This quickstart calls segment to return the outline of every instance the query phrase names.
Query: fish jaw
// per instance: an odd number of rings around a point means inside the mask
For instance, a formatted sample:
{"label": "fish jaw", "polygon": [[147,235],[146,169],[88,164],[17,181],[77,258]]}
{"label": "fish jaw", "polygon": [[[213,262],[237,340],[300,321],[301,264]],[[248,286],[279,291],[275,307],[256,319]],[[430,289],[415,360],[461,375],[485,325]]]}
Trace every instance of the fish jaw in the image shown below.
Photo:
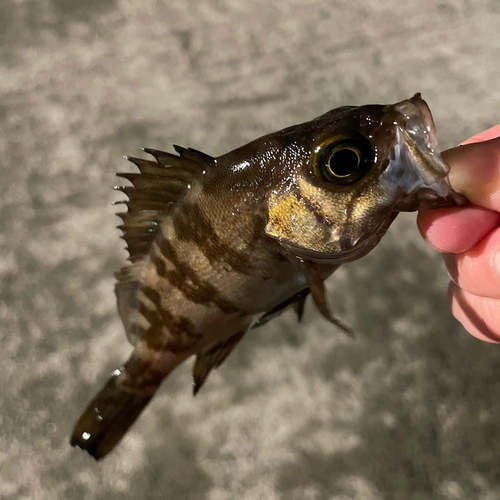
{"label": "fish jaw", "polygon": [[388,165],[382,175],[382,179],[389,189],[398,189],[401,193],[395,207],[395,211],[413,211],[425,208],[435,208],[467,204],[467,199],[452,189],[448,179],[449,167],[442,158],[438,147],[434,123],[429,107],[418,93],[412,98],[393,105],[398,117],[395,122],[396,128],[396,141],[391,153]]}

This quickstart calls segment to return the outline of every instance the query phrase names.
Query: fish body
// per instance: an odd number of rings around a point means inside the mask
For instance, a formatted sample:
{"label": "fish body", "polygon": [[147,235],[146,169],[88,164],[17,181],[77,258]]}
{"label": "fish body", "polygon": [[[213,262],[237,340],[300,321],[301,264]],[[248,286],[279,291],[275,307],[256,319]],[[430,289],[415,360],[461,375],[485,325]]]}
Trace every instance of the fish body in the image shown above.
{"label": "fish body", "polygon": [[419,94],[398,104],[337,108],[315,119],[263,137],[215,159],[196,150],[176,147],[177,155],[146,149],[155,160],[128,158],[139,167],[140,174],[120,174],[134,185],[120,188],[129,198],[121,227],[130,253],[130,263],[117,273],[116,292],[119,312],[128,338],[134,348],[129,360],[113,374],[76,423],[71,442],[99,459],[113,449],[155,393],[166,376],[189,357],[196,355],[193,371],[195,393],[201,388],[211,370],[221,365],[248,329],[259,326],[292,305],[300,316],[309,293],[322,315],[345,330],[349,330],[332,315],[325,297],[324,282],[341,264],[364,257],[380,241],[398,212],[465,203],[463,198],[452,190],[447,180],[448,169],[438,153],[432,116]]}

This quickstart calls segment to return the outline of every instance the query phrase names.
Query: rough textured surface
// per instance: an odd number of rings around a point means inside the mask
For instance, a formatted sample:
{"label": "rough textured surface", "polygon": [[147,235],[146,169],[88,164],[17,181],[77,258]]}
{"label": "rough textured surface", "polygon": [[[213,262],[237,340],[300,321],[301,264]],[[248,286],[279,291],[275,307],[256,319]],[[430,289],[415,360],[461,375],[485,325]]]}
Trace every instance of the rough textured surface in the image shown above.
{"label": "rough textured surface", "polygon": [[249,335],[194,400],[191,396],[189,365],[174,373],[119,449],[101,464],[67,444],[72,425],[90,396],[129,352],[115,308],[112,276],[125,259],[112,205],[114,173],[124,168],[123,154],[136,154],[142,145],[166,150],[174,142],[218,155],[267,132],[310,118],[339,105],[397,101],[421,90],[434,112],[441,144],[448,147],[499,121],[500,4],[495,0],[387,1],[347,2],[207,0],[203,2],[155,1],[3,0],[0,5],[0,365],[0,499],[187,499],[192,500],[441,499],[500,498],[499,444],[500,385],[498,375],[498,348],[471,339],[449,315],[445,293],[447,277],[439,258],[420,241],[412,216],[401,217],[379,247],[363,261],[342,268],[328,283],[335,311],[358,331],[358,342],[345,339],[308,304],[303,326],[290,313]]}

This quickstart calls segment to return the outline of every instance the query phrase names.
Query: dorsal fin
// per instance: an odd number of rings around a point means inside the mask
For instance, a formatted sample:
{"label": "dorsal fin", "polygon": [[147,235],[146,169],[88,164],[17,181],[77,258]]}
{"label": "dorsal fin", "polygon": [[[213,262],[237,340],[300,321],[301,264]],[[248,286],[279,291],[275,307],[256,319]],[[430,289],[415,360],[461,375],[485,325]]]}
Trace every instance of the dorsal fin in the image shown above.
{"label": "dorsal fin", "polygon": [[119,186],[115,188],[125,193],[129,199],[125,202],[129,210],[116,214],[123,219],[123,224],[119,227],[122,231],[130,256],[130,261],[134,262],[148,252],[155,237],[160,224],[169,214],[175,205],[195,183],[199,181],[213,159],[207,155],[198,152],[194,155],[183,155],[179,156],[161,151],[145,148],[144,151],[154,156],[157,162],[139,158],[125,157],[139,168],[140,173],[121,173],[117,175],[130,181],[133,186]]}
{"label": "dorsal fin", "polygon": [[177,145],[172,145],[181,158],[185,158],[197,161],[210,163],[214,161],[214,158],[198,150],[191,148],[187,149]]}

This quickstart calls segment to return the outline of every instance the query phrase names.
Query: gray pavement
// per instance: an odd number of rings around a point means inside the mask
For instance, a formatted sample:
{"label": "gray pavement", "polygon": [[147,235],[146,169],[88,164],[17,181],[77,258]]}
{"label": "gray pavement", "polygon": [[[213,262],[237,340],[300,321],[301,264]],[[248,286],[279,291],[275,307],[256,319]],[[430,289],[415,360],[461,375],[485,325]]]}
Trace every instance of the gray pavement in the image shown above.
{"label": "gray pavement", "polygon": [[137,155],[143,146],[170,150],[172,142],[218,155],[268,132],[306,120],[339,105],[396,101],[421,91],[433,110],[442,147],[449,147],[500,121],[500,3],[496,0],[350,1],[262,0],[152,1],[0,0],[0,499],[344,500],[499,499],[500,495],[500,393],[498,348],[472,339],[449,315],[446,297],[447,277],[440,258],[421,241],[411,215],[400,217],[377,250],[361,261],[342,268],[328,283],[333,310],[358,331],[358,341],[345,339],[308,304],[302,326],[289,313],[249,335],[194,399],[188,363],[172,375],[118,450],[100,464],[67,444],[73,423],[88,400],[129,351],[115,307],[112,276],[126,258],[113,209],[115,172],[127,168],[121,155]]}

